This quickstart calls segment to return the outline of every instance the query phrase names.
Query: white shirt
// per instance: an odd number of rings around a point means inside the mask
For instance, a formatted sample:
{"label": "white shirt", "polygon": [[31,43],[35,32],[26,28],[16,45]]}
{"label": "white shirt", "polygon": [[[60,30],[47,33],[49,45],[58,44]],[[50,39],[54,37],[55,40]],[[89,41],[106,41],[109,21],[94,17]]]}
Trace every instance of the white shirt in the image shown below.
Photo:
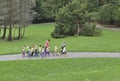
{"label": "white shirt", "polygon": [[41,52],[45,52],[45,47],[44,49],[43,47]]}
{"label": "white shirt", "polygon": [[66,48],[64,46],[63,51],[64,52],[66,52]]}

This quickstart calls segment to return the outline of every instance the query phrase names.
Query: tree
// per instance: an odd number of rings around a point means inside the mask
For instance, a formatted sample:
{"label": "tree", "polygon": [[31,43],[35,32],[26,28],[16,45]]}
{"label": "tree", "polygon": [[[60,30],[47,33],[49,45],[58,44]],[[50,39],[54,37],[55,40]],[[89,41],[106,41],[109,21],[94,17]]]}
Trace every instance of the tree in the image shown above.
{"label": "tree", "polygon": [[7,26],[8,22],[7,24],[8,20],[7,22],[7,12],[8,10],[6,1],[8,0],[0,0],[0,30],[1,32],[3,28],[3,33],[0,34],[2,34],[1,37],[3,39],[5,39]]}
{"label": "tree", "polygon": [[[8,33],[8,41],[12,41],[14,39],[18,39],[22,38],[25,32],[25,25],[26,27],[29,21],[32,17],[33,16],[29,14],[31,14],[31,10],[30,10],[33,6],[32,2],[33,4],[34,0],[28,0],[30,1],[26,0],[1,0],[0,3],[1,1],[0,10],[1,12],[0,13],[1,27],[2,25],[1,29],[5,29],[4,30],[2,37],[4,39],[7,32],[6,33],[7,28],[9,32]],[[15,31],[13,31],[13,29],[15,30],[16,29],[18,28],[18,35],[17,37],[13,37],[13,33],[16,34]]]}
{"label": "tree", "polygon": [[87,21],[89,19],[87,15],[88,14],[87,11],[88,13],[87,8],[88,8],[87,5],[88,7],[87,3],[84,2],[84,0],[76,0],[71,3],[68,3],[67,5],[60,9],[60,10],[56,17],[56,24],[57,24],[54,31],[51,35],[53,36],[51,37],[61,37],[74,35],[76,34],[78,36],[83,26]]}
{"label": "tree", "polygon": [[101,20],[104,21],[106,21],[113,25],[115,21],[116,17],[116,13],[118,9],[118,6],[116,4],[112,3],[108,3],[108,4],[103,5],[100,10],[99,12]]}
{"label": "tree", "polygon": [[15,18],[17,14],[17,12],[14,12],[18,9],[17,8],[15,4],[17,4],[17,0],[8,0],[7,2],[8,10],[9,14],[8,12],[8,21],[9,23],[8,22],[9,26],[8,30],[9,28],[8,41],[12,41],[12,26],[14,26],[15,22]]}
{"label": "tree", "polygon": [[30,19],[31,21],[33,16],[34,15],[30,15],[32,14],[30,13],[34,11],[30,10],[33,6],[34,4],[35,3],[31,1],[33,0],[29,1],[31,0],[19,0],[18,13],[19,11],[18,16],[18,21],[17,19],[18,23],[18,34],[17,39],[19,39],[23,37],[25,33],[25,28],[28,24]]}

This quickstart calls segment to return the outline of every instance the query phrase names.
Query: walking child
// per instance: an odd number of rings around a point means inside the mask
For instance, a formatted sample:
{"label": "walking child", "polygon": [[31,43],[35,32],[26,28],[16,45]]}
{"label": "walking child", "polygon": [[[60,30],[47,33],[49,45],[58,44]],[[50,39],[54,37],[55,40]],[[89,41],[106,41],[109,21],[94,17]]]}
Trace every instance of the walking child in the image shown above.
{"label": "walking child", "polygon": [[22,51],[22,56],[24,59],[25,55],[25,46],[23,46]]}
{"label": "walking child", "polygon": [[41,56],[43,59],[45,55],[45,46],[42,46],[42,50],[41,53],[42,51]]}
{"label": "walking child", "polygon": [[58,47],[59,46],[55,45],[54,50],[54,55],[58,56],[57,51],[58,53]]}
{"label": "walking child", "polygon": [[38,48],[39,47],[35,46],[35,53],[34,57],[38,57]]}
{"label": "walking child", "polygon": [[65,57],[66,55],[66,51],[67,53],[66,48],[64,45],[62,55],[63,53]]}
{"label": "walking child", "polygon": [[47,47],[46,50],[45,57],[48,55],[50,58],[50,52],[49,51],[50,47]]}
{"label": "walking child", "polygon": [[28,56],[29,57],[31,57],[32,51],[31,47],[29,47]]}
{"label": "walking child", "polygon": [[38,54],[42,55],[41,54],[42,49],[41,45],[39,45],[38,50]]}
{"label": "walking child", "polygon": [[62,55],[63,53],[63,49],[66,45],[65,42],[63,42],[61,48],[62,48],[61,53]]}
{"label": "walking child", "polygon": [[31,50],[32,50],[31,57],[34,55],[35,49],[34,43],[33,45],[32,43]]}

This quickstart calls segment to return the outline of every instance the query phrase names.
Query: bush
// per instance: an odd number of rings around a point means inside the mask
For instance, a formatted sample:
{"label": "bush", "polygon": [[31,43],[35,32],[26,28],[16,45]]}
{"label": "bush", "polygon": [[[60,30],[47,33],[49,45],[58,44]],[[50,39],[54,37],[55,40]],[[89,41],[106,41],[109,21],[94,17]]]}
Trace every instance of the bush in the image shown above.
{"label": "bush", "polygon": [[54,38],[64,38],[65,36],[66,35],[61,35],[57,33],[53,32],[52,31],[51,36]]}
{"label": "bush", "polygon": [[101,34],[101,30],[100,29],[96,29],[96,25],[94,24],[85,24],[83,28],[81,30],[80,35],[85,36],[97,36]]}

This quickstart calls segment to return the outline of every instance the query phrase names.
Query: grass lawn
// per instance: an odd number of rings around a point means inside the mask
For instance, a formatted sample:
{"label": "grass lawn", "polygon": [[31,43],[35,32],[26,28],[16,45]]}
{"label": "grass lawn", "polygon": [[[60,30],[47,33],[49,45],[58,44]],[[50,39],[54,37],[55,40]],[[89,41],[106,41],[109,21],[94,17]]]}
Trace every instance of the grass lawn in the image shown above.
{"label": "grass lawn", "polygon": [[6,54],[21,53],[22,46],[25,45],[30,46],[31,44],[44,45],[46,40],[49,39],[51,40],[50,45],[50,50],[52,51],[54,50],[54,46],[56,45],[60,46],[58,47],[60,48],[62,42],[65,41],[66,41],[66,44],[67,48],[66,46],[67,51],[76,52],[74,51],[85,52],[85,51],[92,52],[120,52],[120,31],[114,31],[106,30],[102,30],[102,35],[97,37],[87,37],[83,36],[75,37],[68,37],[59,39],[55,39],[50,36],[50,34],[54,29],[55,24],[53,23],[49,23],[47,24],[42,24],[30,25],[30,26],[26,28],[26,33],[23,39],[17,41],[9,42],[4,40],[0,40],[0,54]]}
{"label": "grass lawn", "polygon": [[35,60],[17,61],[12,61],[0,62],[0,81],[120,81],[120,63],[120,59],[118,58],[78,58],[74,59],[56,59],[52,60],[48,59],[40,60]]}

